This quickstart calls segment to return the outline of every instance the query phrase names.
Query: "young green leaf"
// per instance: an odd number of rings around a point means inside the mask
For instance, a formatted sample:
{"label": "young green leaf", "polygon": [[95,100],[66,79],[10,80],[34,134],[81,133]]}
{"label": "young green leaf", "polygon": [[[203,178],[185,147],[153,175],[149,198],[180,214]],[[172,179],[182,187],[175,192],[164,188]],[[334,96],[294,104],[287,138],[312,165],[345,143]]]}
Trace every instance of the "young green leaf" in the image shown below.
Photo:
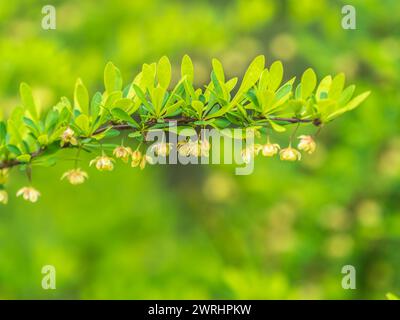
{"label": "young green leaf", "polygon": [[115,91],[121,90],[122,86],[122,78],[121,74],[119,70],[112,62],[108,62],[105,68],[104,73],[104,84],[106,92],[108,95]]}
{"label": "young green leaf", "polygon": [[89,96],[88,92],[81,79],[77,79],[75,87],[74,97],[74,101],[75,107],[79,110],[84,114],[88,115],[89,113]]}
{"label": "young green leaf", "polygon": [[171,79],[171,65],[169,59],[165,56],[164,56],[158,61],[157,72],[158,82],[162,88],[167,89],[169,86]]}
{"label": "young green leaf", "polygon": [[274,92],[277,90],[281,83],[283,78],[283,66],[281,61],[275,61],[271,66],[269,72],[269,79],[268,86],[269,90],[270,90]]}
{"label": "young green leaf", "polygon": [[308,68],[303,74],[301,80],[301,98],[305,100],[309,97],[314,90],[316,86],[317,80],[316,75],[312,68]]}
{"label": "young green leaf", "polygon": [[192,83],[194,78],[194,69],[193,64],[191,58],[187,55],[185,55],[182,60],[181,69],[181,76],[184,77],[186,76],[187,81],[190,83]]}
{"label": "young green leaf", "polygon": [[21,83],[20,88],[20,94],[23,106],[29,113],[34,120],[37,121],[39,117],[37,107],[34,100],[30,86],[25,83]]}

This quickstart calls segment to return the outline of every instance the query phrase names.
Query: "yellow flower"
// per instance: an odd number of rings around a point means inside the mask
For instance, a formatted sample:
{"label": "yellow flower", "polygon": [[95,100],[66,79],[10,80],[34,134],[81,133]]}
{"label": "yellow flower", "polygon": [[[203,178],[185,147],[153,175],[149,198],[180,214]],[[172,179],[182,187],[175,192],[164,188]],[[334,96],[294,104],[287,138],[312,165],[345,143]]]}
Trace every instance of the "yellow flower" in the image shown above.
{"label": "yellow flower", "polygon": [[155,152],[155,154],[159,156],[166,157],[169,153],[172,146],[172,143],[159,142],[151,146],[151,150]]}
{"label": "yellow flower", "polygon": [[289,145],[289,147],[287,148],[282,149],[280,152],[280,159],[286,161],[292,161],[301,160],[301,153],[297,150]]}
{"label": "yellow flower", "polygon": [[119,146],[114,149],[113,154],[115,157],[120,159],[124,162],[127,163],[132,152],[131,148],[122,146]]}
{"label": "yellow flower", "polygon": [[61,137],[61,147],[69,143],[69,144],[73,145],[77,145],[78,143],[77,139],[74,137],[75,133],[69,126],[62,134]]}
{"label": "yellow flower", "polygon": [[189,140],[190,141],[180,141],[178,144],[178,151],[181,156],[185,156],[186,157],[191,156],[195,156],[196,158],[199,154],[199,146],[197,141],[193,141]]}
{"label": "yellow flower", "polygon": [[79,168],[77,169],[70,170],[64,173],[61,179],[62,180],[66,178],[72,185],[77,185],[81,184],[85,182],[85,179],[88,179],[88,174],[80,169]]}
{"label": "yellow flower", "polygon": [[142,156],[141,152],[138,150],[134,151],[133,151],[131,155],[132,156],[132,160],[131,165],[133,167],[135,167],[139,166],[140,162],[141,162]]}
{"label": "yellow flower", "polygon": [[112,171],[114,168],[114,159],[111,158],[105,155],[103,155],[97,157],[90,162],[90,166],[92,166],[94,163],[98,171]]}
{"label": "yellow flower", "polygon": [[271,157],[278,153],[278,152],[280,148],[279,144],[273,144],[268,142],[267,144],[263,145],[261,150],[263,155],[264,156]]}
{"label": "yellow flower", "polygon": [[262,151],[262,146],[259,144],[253,144],[246,147],[241,151],[241,155],[244,162],[245,163],[247,164],[251,162],[252,158],[260,152],[261,149]]}
{"label": "yellow flower", "polygon": [[312,154],[316,149],[316,144],[313,138],[309,135],[302,135],[297,138],[300,139],[300,141],[298,145],[298,149],[308,153],[308,154]]}
{"label": "yellow flower", "polygon": [[37,202],[38,199],[40,195],[41,195],[39,191],[38,191],[32,187],[23,187],[18,191],[16,195],[17,197],[22,196],[24,200],[29,201],[33,203]]}
{"label": "yellow flower", "polygon": [[141,160],[140,165],[140,169],[143,170],[148,162],[149,163],[151,164],[152,162],[152,158],[150,156],[146,155],[144,155]]}
{"label": "yellow flower", "polygon": [[4,169],[0,170],[0,185],[1,185],[5,184],[8,180],[9,170],[7,169]]}
{"label": "yellow flower", "polygon": [[8,202],[8,193],[4,190],[0,190],[0,203],[5,204],[9,203]]}
{"label": "yellow flower", "polygon": [[210,144],[208,140],[201,140],[199,144],[200,146],[200,152],[201,156],[208,157],[209,157],[209,152],[211,148]]}

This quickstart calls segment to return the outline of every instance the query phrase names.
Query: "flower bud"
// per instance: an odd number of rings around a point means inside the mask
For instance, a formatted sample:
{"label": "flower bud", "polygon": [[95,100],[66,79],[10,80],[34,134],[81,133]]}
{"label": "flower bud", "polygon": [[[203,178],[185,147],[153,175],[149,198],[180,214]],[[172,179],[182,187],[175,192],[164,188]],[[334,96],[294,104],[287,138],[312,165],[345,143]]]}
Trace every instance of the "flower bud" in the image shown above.
{"label": "flower bud", "polygon": [[311,154],[315,151],[316,147],[316,144],[313,138],[309,135],[302,135],[297,138],[300,139],[300,141],[298,145],[298,149],[303,151],[309,154]]}
{"label": "flower bud", "polygon": [[138,150],[134,150],[136,151],[133,151],[131,155],[132,159],[131,164],[132,167],[136,167],[139,166],[140,163],[142,158],[142,153]]}
{"label": "flower bud", "polygon": [[78,142],[76,138],[74,137],[75,133],[69,126],[62,134],[61,137],[61,147],[62,147],[67,144],[76,145],[78,144]]}
{"label": "flower bud", "polygon": [[7,183],[9,174],[9,170],[7,169],[1,169],[0,172],[0,185],[3,185]]}
{"label": "flower bud", "polygon": [[0,190],[0,203],[4,204],[5,206],[8,202],[8,193],[4,190]]}

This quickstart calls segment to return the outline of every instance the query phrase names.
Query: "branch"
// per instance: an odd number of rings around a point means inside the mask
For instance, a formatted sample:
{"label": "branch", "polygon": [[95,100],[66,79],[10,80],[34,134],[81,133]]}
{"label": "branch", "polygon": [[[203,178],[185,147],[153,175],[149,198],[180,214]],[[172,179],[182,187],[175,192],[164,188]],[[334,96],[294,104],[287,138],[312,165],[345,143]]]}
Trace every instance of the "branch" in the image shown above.
{"label": "branch", "polygon": [[[120,131],[129,130],[135,130],[131,125],[125,123],[121,124],[110,123],[101,127],[94,132],[93,135],[100,134],[111,128],[112,129]],[[321,123],[319,119],[313,119],[285,118],[275,117],[271,120],[277,121],[286,122],[290,124],[297,123],[312,123],[318,127]],[[176,122],[177,125],[182,124],[187,124],[192,123],[199,120],[185,117],[179,117],[181,118],[176,118],[162,119],[166,122]],[[23,162],[21,162],[15,159],[7,161],[0,162],[0,170],[5,169],[11,168],[19,165],[26,164]],[[46,148],[42,148],[30,154],[31,156],[31,160],[40,156],[45,152]],[[157,123],[156,119],[153,119],[146,122],[144,126],[148,127]],[[62,148],[67,148],[67,146]]]}

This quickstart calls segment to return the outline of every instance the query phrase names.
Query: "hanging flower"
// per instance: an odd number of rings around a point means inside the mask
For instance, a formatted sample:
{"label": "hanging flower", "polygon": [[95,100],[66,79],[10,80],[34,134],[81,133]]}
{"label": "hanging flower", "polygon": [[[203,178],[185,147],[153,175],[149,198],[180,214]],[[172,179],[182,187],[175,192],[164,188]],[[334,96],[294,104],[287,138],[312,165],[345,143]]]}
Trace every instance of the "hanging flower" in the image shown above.
{"label": "hanging flower", "polygon": [[0,190],[0,203],[4,204],[5,206],[8,202],[8,193],[4,190]]}
{"label": "hanging flower", "polygon": [[94,163],[98,171],[112,171],[114,168],[114,159],[111,158],[103,154],[102,156],[99,156],[94,159],[90,161],[90,165],[91,167]]}
{"label": "hanging flower", "polygon": [[172,143],[159,142],[151,146],[151,151],[154,151],[156,155],[164,157],[168,156],[169,153],[172,147]]}
{"label": "hanging flower", "polygon": [[263,145],[261,151],[263,155],[263,156],[270,157],[271,157],[278,153],[278,152],[280,148],[279,144],[273,144],[268,142],[267,144]]}
{"label": "hanging flower", "polygon": [[87,178],[88,180],[88,174],[80,169],[80,168],[76,169],[73,169],[68,171],[64,173],[61,179],[62,180],[66,178],[72,185],[78,185],[84,183]]}
{"label": "hanging flower", "polygon": [[209,157],[209,152],[211,148],[210,144],[208,140],[201,140],[199,144],[200,148],[200,152],[201,156],[208,157]]}
{"label": "hanging flower", "polygon": [[198,157],[200,153],[198,141],[193,141],[189,139],[189,141],[180,141],[178,144],[178,151],[180,155],[186,157],[191,156]]}
{"label": "hanging flower", "polygon": [[40,195],[41,195],[39,191],[38,191],[32,187],[23,187],[18,191],[16,195],[17,197],[22,196],[24,200],[29,201],[33,203],[37,202],[38,199]]}
{"label": "hanging flower", "polygon": [[113,154],[115,157],[120,159],[124,162],[127,163],[132,152],[131,148],[122,146],[119,146],[114,149]]}
{"label": "hanging flower", "polygon": [[61,147],[62,147],[67,144],[76,145],[78,144],[78,142],[75,136],[75,132],[69,127],[62,133],[61,138]]}
{"label": "hanging flower", "polygon": [[153,162],[151,157],[147,155],[144,155],[141,160],[140,163],[140,168],[142,171],[145,167],[147,163],[152,164]]}
{"label": "hanging flower", "polygon": [[132,167],[136,167],[139,166],[142,158],[142,153],[138,150],[134,150],[136,151],[133,151],[131,155],[132,159],[131,164]]}
{"label": "hanging flower", "polygon": [[301,153],[297,150],[289,145],[289,147],[285,148],[280,151],[280,159],[286,161],[292,161],[301,160]]}
{"label": "hanging flower", "polygon": [[5,185],[3,184],[7,183],[9,174],[9,170],[7,169],[1,169],[0,172],[0,185]]}
{"label": "hanging flower", "polygon": [[316,143],[313,138],[309,135],[302,135],[297,138],[300,139],[300,141],[297,148],[309,154],[312,154],[316,149]]}

